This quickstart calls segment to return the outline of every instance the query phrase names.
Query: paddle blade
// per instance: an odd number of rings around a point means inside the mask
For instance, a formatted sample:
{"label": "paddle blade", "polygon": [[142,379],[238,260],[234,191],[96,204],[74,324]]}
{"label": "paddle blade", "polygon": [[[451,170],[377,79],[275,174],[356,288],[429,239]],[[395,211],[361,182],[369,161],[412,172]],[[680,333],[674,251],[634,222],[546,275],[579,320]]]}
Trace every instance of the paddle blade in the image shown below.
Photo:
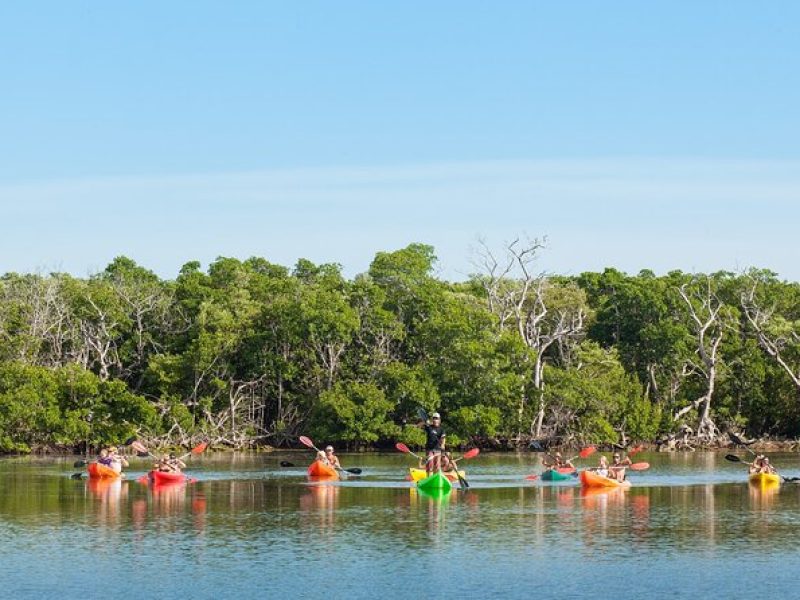
{"label": "paddle blade", "polygon": [[135,440],[129,444],[131,448],[139,454],[149,454],[147,448],[140,442]]}
{"label": "paddle blade", "polygon": [[75,473],[71,475],[70,478],[75,480],[79,480],[83,478],[83,473]]}
{"label": "paddle blade", "polygon": [[200,454],[205,451],[209,444],[207,441],[206,441],[192,448],[191,453],[194,454]]}
{"label": "paddle blade", "polygon": [[73,467],[75,468],[79,468],[88,464],[87,461],[83,460],[78,460],[73,463]]}
{"label": "paddle blade", "polygon": [[310,448],[314,448],[314,444],[312,440],[309,438],[305,436],[301,436],[297,439],[304,445]]}
{"label": "paddle blade", "polygon": [[362,473],[362,469],[358,468],[349,468],[343,470],[345,471],[352,474],[359,475]]}
{"label": "paddle blade", "polygon": [[631,464],[628,468],[635,471],[640,471],[648,469],[650,467],[649,463],[645,462],[638,462],[640,463],[635,463]]}
{"label": "paddle blade", "polygon": [[579,454],[580,458],[584,459],[596,452],[596,448],[592,446],[591,446],[581,450]]}
{"label": "paddle blade", "polygon": [[281,461],[280,464],[281,467],[292,467],[296,466],[292,463],[287,461]]}
{"label": "paddle blade", "polygon": [[643,446],[639,445],[640,446],[636,446],[629,451],[631,452],[628,452],[628,456],[631,456],[637,453],[642,451],[644,448]]}
{"label": "paddle blade", "polygon": [[733,462],[739,463],[744,462],[741,458],[735,455],[729,454],[728,453],[725,457],[726,460]]}
{"label": "paddle blade", "polygon": [[533,474],[525,477],[526,480],[535,480],[539,478],[539,475]]}
{"label": "paddle blade", "polygon": [[572,474],[576,472],[576,469],[573,467],[562,467],[557,469],[557,472],[561,474]]}
{"label": "paddle blade", "polygon": [[399,451],[407,454],[411,452],[410,449],[403,443],[400,442],[396,443],[395,448]]}
{"label": "paddle blade", "polygon": [[424,408],[420,407],[417,409],[417,413],[420,419],[426,422],[428,421],[428,417],[427,413]]}
{"label": "paddle blade", "polygon": [[132,445],[136,440],[136,436],[132,436],[123,442],[123,445],[128,446]]}
{"label": "paddle blade", "polygon": [[473,458],[478,455],[480,451],[479,448],[473,448],[465,453],[462,458],[466,459],[470,459]]}

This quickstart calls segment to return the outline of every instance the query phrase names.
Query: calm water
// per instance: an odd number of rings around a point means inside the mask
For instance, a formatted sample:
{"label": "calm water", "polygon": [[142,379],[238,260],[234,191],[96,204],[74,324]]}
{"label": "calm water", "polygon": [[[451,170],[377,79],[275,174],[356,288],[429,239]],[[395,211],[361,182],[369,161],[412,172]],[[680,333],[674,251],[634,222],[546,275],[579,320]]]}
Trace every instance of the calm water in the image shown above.
{"label": "calm water", "polygon": [[[675,455],[637,455],[653,465],[649,471],[631,474],[633,489],[600,494],[583,492],[572,483],[545,484],[523,480],[525,475],[538,471],[536,455],[482,455],[465,465],[472,489],[437,499],[418,494],[404,478],[409,461],[404,455],[343,456],[345,466],[362,466],[365,475],[335,484],[310,484],[305,477],[306,455],[217,455],[191,461],[196,483],[154,490],[134,480],[148,465],[134,462],[128,481],[107,484],[69,479],[74,459],[0,459],[0,595],[4,598],[373,598],[463,597],[482,598],[741,598],[756,594],[771,598],[800,598],[800,484],[764,490],[747,485],[743,467],[724,461],[722,454],[699,453]],[[787,477],[800,475],[800,456],[772,455]],[[280,468],[279,460],[292,460],[298,468]]]}

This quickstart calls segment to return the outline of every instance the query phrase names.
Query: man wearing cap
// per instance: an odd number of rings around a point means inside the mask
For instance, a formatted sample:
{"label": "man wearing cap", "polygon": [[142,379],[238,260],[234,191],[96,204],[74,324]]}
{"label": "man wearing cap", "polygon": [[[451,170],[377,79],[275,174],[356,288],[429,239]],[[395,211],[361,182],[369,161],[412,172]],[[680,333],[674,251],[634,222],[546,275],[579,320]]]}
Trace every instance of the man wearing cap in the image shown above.
{"label": "man wearing cap", "polygon": [[426,433],[426,453],[427,455],[426,468],[427,473],[430,474],[441,469],[441,457],[445,448],[446,434],[441,424],[441,418],[438,412],[432,414],[430,423],[423,423],[422,426]]}

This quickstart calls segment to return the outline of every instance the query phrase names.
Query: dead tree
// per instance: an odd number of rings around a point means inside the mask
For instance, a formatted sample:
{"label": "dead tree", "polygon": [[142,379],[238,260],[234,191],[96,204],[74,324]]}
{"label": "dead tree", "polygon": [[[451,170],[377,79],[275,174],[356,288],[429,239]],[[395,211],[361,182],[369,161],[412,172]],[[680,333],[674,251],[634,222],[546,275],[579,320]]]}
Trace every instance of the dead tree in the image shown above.
{"label": "dead tree", "polygon": [[690,291],[686,283],[677,290],[687,309],[692,330],[696,337],[698,362],[691,358],[687,363],[689,369],[683,371],[688,374],[695,373],[705,380],[704,392],[701,396],[675,413],[672,418],[677,422],[694,409],[698,411],[698,424],[696,432],[696,438],[713,441],[719,432],[710,415],[711,404],[718,375],[718,354],[724,331],[723,316],[721,312],[723,304],[712,290],[712,279],[707,277],[704,288]]}
{"label": "dead tree", "polygon": [[[499,330],[515,329],[527,347],[532,350],[531,381],[538,406],[536,417],[532,420],[530,430],[535,437],[541,437],[546,408],[544,392],[545,388],[544,369],[548,351],[554,344],[561,345],[574,343],[583,335],[586,313],[582,303],[569,303],[556,307],[550,302],[554,286],[549,278],[541,273],[535,274],[532,269],[538,251],[544,247],[544,240],[528,240],[527,244],[522,244],[518,238],[506,245],[502,259],[496,257],[484,242],[480,241],[477,264],[483,272],[480,281],[486,294],[489,309],[496,317]],[[521,420],[525,412],[528,399],[523,389],[517,414]]]}
{"label": "dead tree", "polygon": [[753,277],[751,286],[741,294],[741,306],[750,326],[755,333],[760,348],[778,364],[788,375],[800,396],[800,363],[792,365],[788,354],[800,352],[800,334],[792,324],[776,314],[776,307],[765,308],[759,305],[756,295],[759,281]]}

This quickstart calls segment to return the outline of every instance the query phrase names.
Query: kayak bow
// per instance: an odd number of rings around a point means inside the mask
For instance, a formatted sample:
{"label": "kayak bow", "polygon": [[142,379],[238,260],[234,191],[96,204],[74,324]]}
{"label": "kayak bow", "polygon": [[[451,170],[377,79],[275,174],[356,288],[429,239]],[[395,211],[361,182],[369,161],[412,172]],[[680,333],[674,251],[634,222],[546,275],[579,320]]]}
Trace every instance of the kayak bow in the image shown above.
{"label": "kayak bow", "polygon": [[600,475],[594,471],[584,470],[580,472],[581,484],[586,487],[599,488],[624,488],[632,486],[629,480],[625,480],[622,482]]}
{"label": "kayak bow", "polygon": [[103,479],[107,478],[110,479],[119,478],[122,474],[109,467],[96,462],[91,462],[87,466],[88,475],[90,479]]}

